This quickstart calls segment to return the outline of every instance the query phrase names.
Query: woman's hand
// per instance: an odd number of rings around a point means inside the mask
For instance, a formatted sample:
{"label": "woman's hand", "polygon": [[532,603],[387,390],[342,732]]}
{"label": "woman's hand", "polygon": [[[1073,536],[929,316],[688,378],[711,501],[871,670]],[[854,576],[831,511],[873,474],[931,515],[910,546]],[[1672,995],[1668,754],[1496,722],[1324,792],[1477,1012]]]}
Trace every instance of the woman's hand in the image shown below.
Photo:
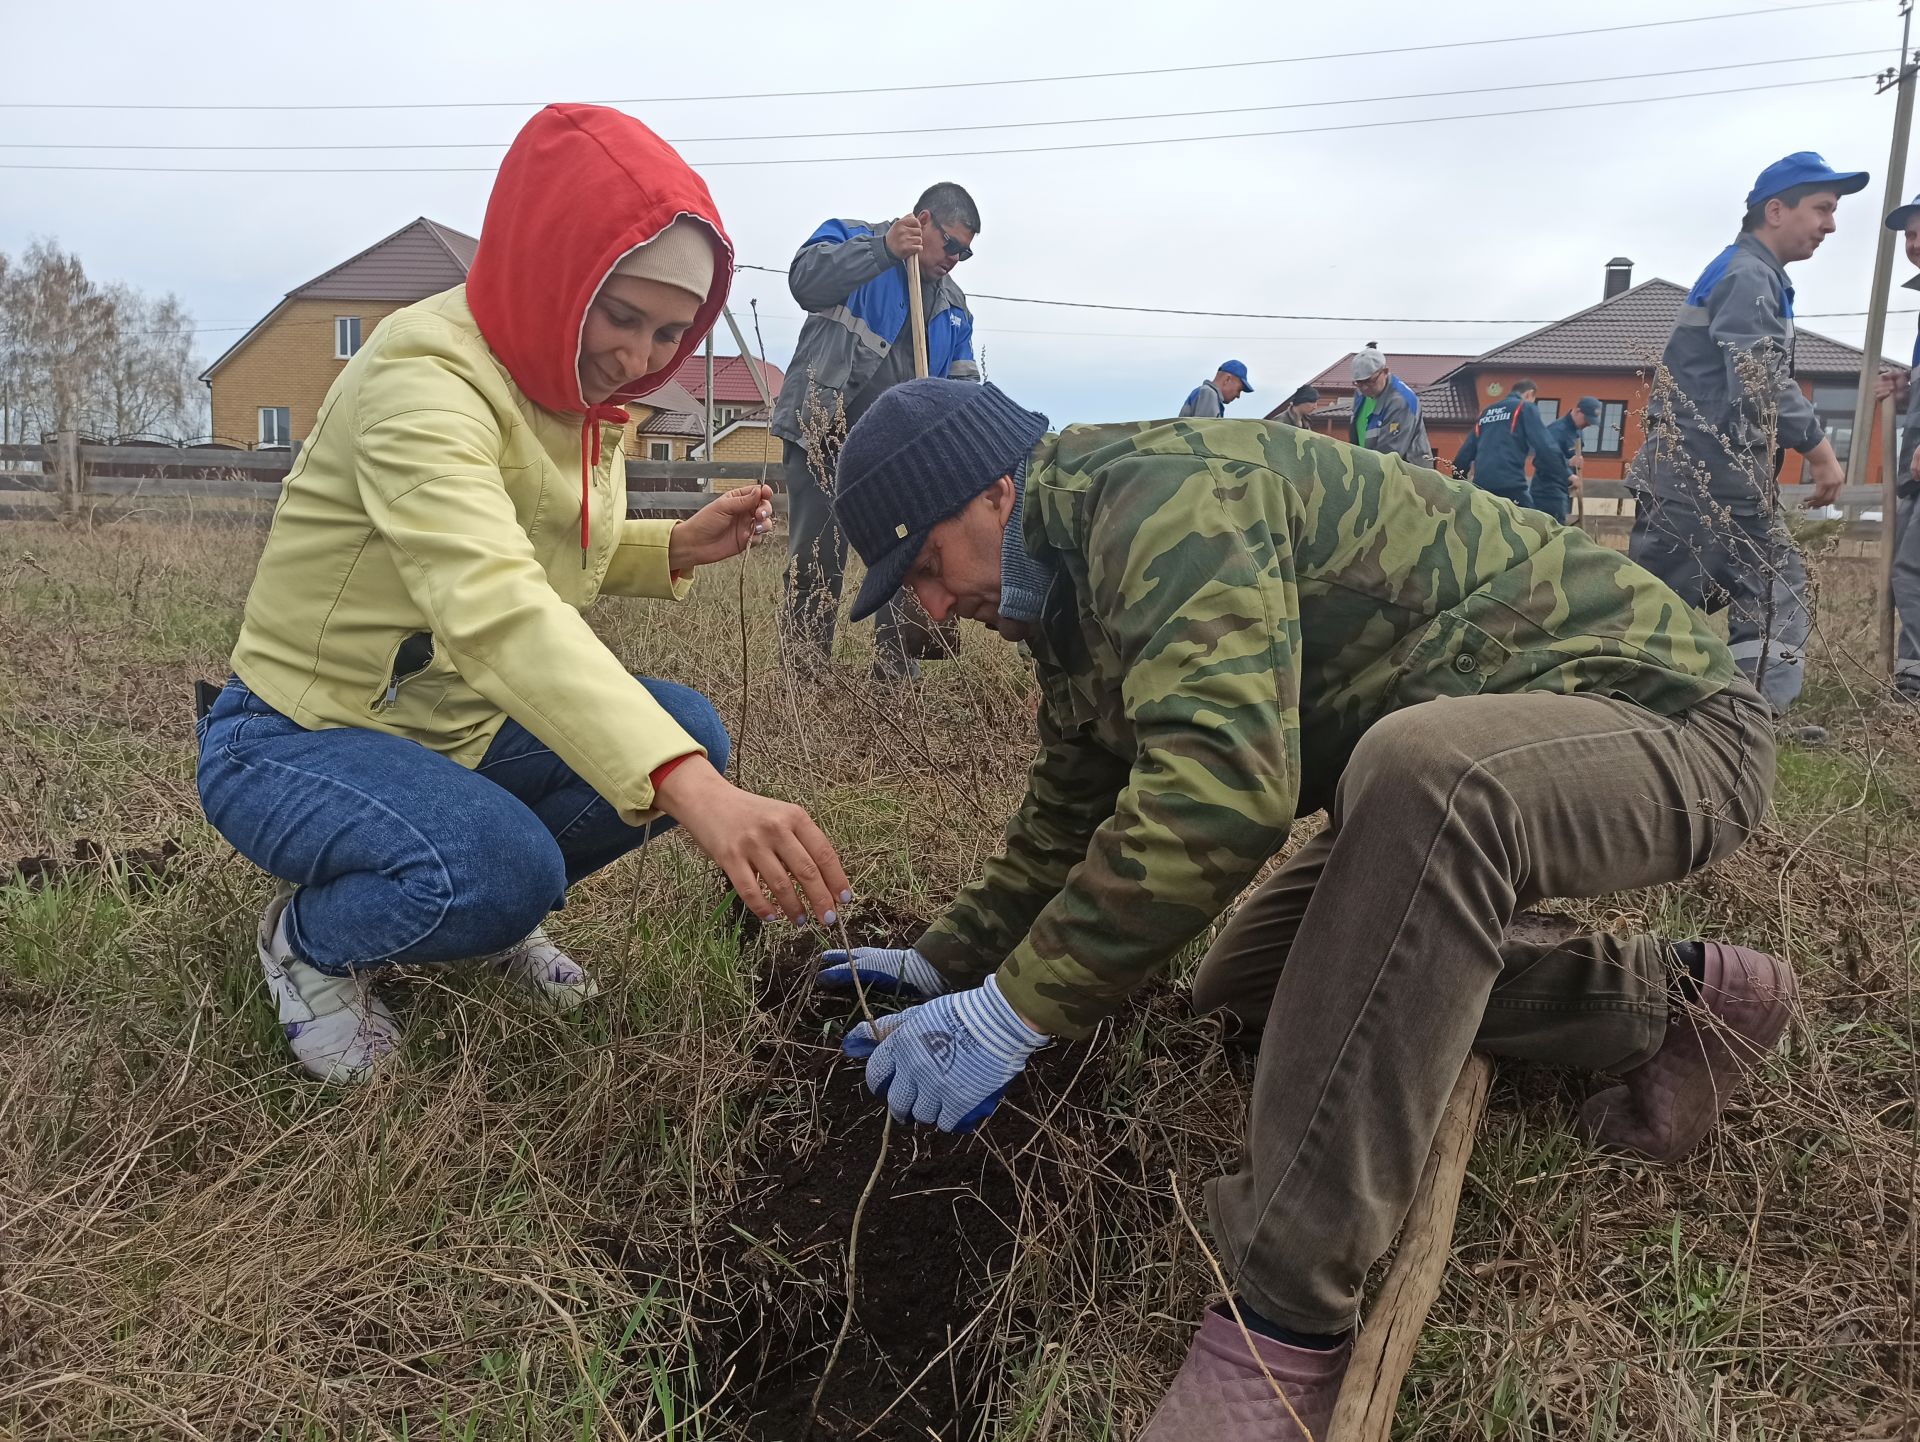
{"label": "woman's hand", "polygon": [[770,529],[772,512],[772,490],[769,486],[753,485],[740,487],[723,494],[689,518],[673,526],[669,539],[669,568],[676,573],[686,573],[701,565],[727,559],[744,552],[756,537],[764,534]]}
{"label": "woman's hand", "polygon": [[797,924],[810,913],[824,924],[834,923],[838,907],[851,900],[850,886],[833,846],[801,807],[735,788],[703,756],[695,755],[664,776],[655,794],[655,806],[674,818],[698,847],[720,866],[749,910],[768,922],[782,913]]}

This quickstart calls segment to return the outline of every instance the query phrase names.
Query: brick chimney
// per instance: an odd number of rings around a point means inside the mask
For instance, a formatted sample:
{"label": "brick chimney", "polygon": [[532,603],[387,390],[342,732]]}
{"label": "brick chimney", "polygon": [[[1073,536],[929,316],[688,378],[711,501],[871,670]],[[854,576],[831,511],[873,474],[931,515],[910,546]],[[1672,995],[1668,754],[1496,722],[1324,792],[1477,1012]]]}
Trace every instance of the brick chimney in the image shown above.
{"label": "brick chimney", "polygon": [[1615,257],[1606,264],[1603,300],[1609,300],[1632,288],[1632,261],[1625,257]]}

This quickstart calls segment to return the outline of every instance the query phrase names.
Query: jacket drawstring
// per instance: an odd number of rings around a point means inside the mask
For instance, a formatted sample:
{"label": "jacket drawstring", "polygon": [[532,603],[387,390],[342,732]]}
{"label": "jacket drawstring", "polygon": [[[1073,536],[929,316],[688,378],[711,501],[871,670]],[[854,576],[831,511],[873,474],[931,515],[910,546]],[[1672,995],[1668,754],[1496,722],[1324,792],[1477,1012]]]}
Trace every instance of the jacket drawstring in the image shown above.
{"label": "jacket drawstring", "polygon": [[623,405],[589,406],[583,418],[581,452],[582,462],[580,531],[583,569],[587,568],[590,542],[590,494],[591,478],[601,462],[602,454],[600,425],[604,423],[624,425],[631,417]]}

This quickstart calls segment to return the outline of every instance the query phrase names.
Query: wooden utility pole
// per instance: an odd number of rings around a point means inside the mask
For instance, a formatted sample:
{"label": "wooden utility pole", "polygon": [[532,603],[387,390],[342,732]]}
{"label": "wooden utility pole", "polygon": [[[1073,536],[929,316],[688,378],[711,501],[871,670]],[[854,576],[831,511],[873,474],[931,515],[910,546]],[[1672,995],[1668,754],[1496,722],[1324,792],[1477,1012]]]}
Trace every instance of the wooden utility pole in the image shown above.
{"label": "wooden utility pole", "polygon": [[[1860,377],[1849,450],[1847,484],[1866,485],[1870,458],[1873,453],[1873,415],[1887,315],[1895,239],[1894,232],[1879,226]],[[1903,0],[1901,7],[1903,30],[1900,65],[1881,74],[1879,92],[1897,88],[1896,110],[1881,215],[1889,213],[1902,201],[1915,94],[1916,64],[1910,45],[1913,0]],[[1890,496],[1897,482],[1891,475],[1884,477]]]}
{"label": "wooden utility pole", "polygon": [[[710,463],[714,460],[713,449],[715,434],[714,389],[714,340],[710,327],[705,340],[705,385],[704,400],[705,444],[702,454],[704,460]],[[709,490],[718,488],[710,481],[708,485]]]}

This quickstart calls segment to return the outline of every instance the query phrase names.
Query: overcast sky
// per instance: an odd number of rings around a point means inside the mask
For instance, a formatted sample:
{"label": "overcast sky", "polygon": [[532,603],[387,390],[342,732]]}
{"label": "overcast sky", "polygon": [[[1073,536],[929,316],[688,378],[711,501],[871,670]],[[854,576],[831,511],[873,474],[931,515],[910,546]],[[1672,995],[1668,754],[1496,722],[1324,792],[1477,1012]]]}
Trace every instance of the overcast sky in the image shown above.
{"label": "overcast sky", "polygon": [[[178,294],[198,319],[209,359],[289,290],[421,214],[477,234],[496,161],[538,102],[616,101],[679,146],[709,182],[744,263],[780,266],[824,217],[891,218],[933,180],[959,180],[979,201],[984,233],[957,277],[970,293],[1249,313],[1417,318],[1340,321],[1162,317],[978,299],[977,332],[990,378],[1058,422],[1165,415],[1226,356],[1245,360],[1259,393],[1232,413],[1254,414],[1357,344],[1470,354],[1599,300],[1604,262],[1628,255],[1636,276],[1689,282],[1732,234],[1754,173],[1789,150],[1818,149],[1837,167],[1872,170],[1873,185],[1841,205],[1839,233],[1794,273],[1803,325],[1857,343],[1864,309],[1894,107],[1867,79],[1790,83],[1868,74],[1895,62],[1900,34],[1894,0],[1793,7],[1746,0],[1472,7],[1393,0],[1310,8],[1156,3],[911,5],[470,3],[190,3],[159,18],[150,3],[8,5],[9,79],[0,99],[0,164],[216,167],[227,174],[0,169],[0,251],[47,236],[79,254],[95,277]],[[743,269],[732,294],[743,325],[758,296],[770,360],[786,363],[801,318],[780,277]],[[1145,75],[804,98],[670,99],[761,92],[1009,80],[1158,68]],[[823,163],[822,157],[945,153],[1310,128],[1317,132],[1111,148]],[[49,109],[75,100],[191,107],[514,102],[483,109]],[[1758,15],[1574,37],[1553,33],[1738,11]],[[295,174],[323,166],[421,168],[418,174]],[[1904,355],[1914,322],[1896,315],[1886,349]],[[48,149],[48,145],[265,147],[269,149]],[[1230,113],[1091,124],[1091,118],[1193,111]],[[290,149],[466,143],[473,149]],[[1709,90],[1735,93],[1660,102],[1651,97]],[[1622,99],[1608,108],[1541,109]]]}

